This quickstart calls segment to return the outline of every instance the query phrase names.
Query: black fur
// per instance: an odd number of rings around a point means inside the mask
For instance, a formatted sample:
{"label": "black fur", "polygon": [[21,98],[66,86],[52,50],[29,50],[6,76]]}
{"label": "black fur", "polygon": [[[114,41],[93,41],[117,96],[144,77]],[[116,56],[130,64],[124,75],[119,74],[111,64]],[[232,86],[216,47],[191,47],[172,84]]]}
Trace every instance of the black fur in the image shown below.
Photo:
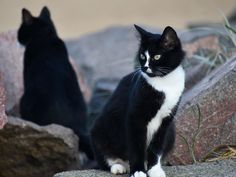
{"label": "black fur", "polygon": [[64,42],[58,37],[53,23],[50,17],[50,12],[45,6],[38,17],[33,17],[29,11],[25,9],[22,10],[22,23],[18,31],[18,41],[26,47],[24,55],[24,93],[20,101],[20,113],[22,117],[27,120],[32,121],[40,125],[45,125],[55,123],[71,128],[80,138],[80,149],[86,152],[91,159],[93,157],[88,138],[88,135],[86,127],[86,107],[83,96],[80,90],[74,70],[69,62],[68,55]]}
{"label": "black fur", "polygon": [[[182,51],[180,42],[175,32],[171,27],[167,27],[164,31],[162,35],[149,33],[137,26],[135,26],[141,37],[141,42],[138,54],[139,55],[148,50],[152,58],[157,54],[161,54],[162,58],[158,61],[150,60],[150,67],[153,72],[152,74],[146,73],[146,71],[144,59],[139,58],[141,69],[126,76],[121,80],[118,86],[106,105],[105,106],[101,115],[95,122],[91,130],[91,137],[93,145],[95,158],[96,158],[101,169],[108,170],[110,169],[106,161],[107,158],[118,158],[129,161],[131,174],[137,171],[145,171],[144,162],[146,159],[148,162],[148,170],[157,162],[157,155],[165,156],[170,151],[173,146],[175,138],[175,130],[173,120],[177,108],[177,104],[172,110],[172,114],[163,119],[162,123],[158,130],[154,135],[148,147],[146,145],[147,124],[156,114],[162,105],[165,99],[165,94],[156,90],[148,84],[145,78],[141,75],[141,71],[145,73],[150,77],[154,77],[156,76],[163,77],[178,67],[181,63],[185,53]],[[169,68],[164,70],[160,70],[163,67]]]}
{"label": "black fur", "polygon": [[[177,36],[176,32],[170,27],[169,26],[165,28],[162,35],[157,34],[153,34],[149,32],[148,32],[136,25],[135,26],[135,27],[140,34],[141,38],[141,44],[139,49],[138,56],[142,71],[144,72],[151,77],[160,76],[164,76],[179,66],[182,61],[184,57],[184,53],[182,49],[180,41]],[[144,59],[140,58],[141,53],[143,55],[145,50],[148,50],[150,54],[151,59],[150,62],[150,68],[152,69],[153,73],[151,74],[146,72],[147,68],[148,67],[144,67],[144,63],[146,62],[146,58]],[[158,60],[154,60],[154,55],[161,55],[162,57]]]}

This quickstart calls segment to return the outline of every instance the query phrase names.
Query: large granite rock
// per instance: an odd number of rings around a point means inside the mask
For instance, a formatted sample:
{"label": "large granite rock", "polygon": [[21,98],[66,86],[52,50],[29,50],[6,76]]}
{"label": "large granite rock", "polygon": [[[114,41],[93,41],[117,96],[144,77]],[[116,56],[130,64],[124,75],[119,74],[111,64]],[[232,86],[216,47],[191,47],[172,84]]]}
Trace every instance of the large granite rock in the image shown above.
{"label": "large granite rock", "polygon": [[[204,163],[192,165],[184,166],[182,166],[164,167],[165,172],[166,170],[167,177],[220,177],[224,176],[225,177],[235,177],[236,175],[236,170],[235,168],[236,164],[236,160],[224,160],[226,161],[222,161],[211,163]],[[101,171],[93,170],[89,170],[85,171],[71,171],[59,173],[53,176],[56,177],[122,177],[122,175],[113,175],[110,173]],[[123,175],[123,177],[129,176],[127,175]]]}
{"label": "large granite rock", "polygon": [[6,100],[5,92],[1,76],[0,74],[0,129],[2,129],[6,123],[7,121],[7,117],[5,113],[5,98]]}
{"label": "large granite rock", "polygon": [[[222,52],[219,42],[219,39],[217,35],[213,34],[208,34],[205,36],[207,34],[201,33],[197,33],[198,35],[194,34],[197,32],[193,33],[191,31],[184,35],[182,36],[183,48],[186,53],[186,56],[183,64],[186,72],[186,75],[185,92],[193,87],[199,82],[208,74],[209,74],[212,69],[215,69],[206,61],[211,57],[205,57],[205,62],[202,60],[196,59],[195,55],[201,56],[201,52],[205,51],[206,55],[210,55],[208,56],[214,55],[211,53],[218,53]],[[193,38],[188,39],[188,37],[185,37],[189,35],[189,34],[193,34],[190,36]]]}
{"label": "large granite rock", "polygon": [[76,135],[70,129],[54,124],[42,127],[30,122],[20,119],[12,117],[9,117],[8,123],[5,125],[4,129],[0,130],[0,152],[1,156],[0,161],[0,177],[50,177],[54,174],[61,171],[71,169],[78,169],[79,166],[77,158],[78,148],[78,139]]}
{"label": "large granite rock", "polygon": [[2,78],[5,87],[6,93],[6,110],[9,111],[13,109],[13,108],[18,102],[23,93],[23,52],[24,50],[22,46],[21,48],[19,44],[17,41],[16,31],[9,31],[0,34],[0,74]]}
{"label": "large granite rock", "polygon": [[176,118],[177,134],[175,149],[170,157],[171,164],[190,164],[194,162],[203,160],[206,155],[217,146],[222,145],[236,145],[236,80],[236,58],[233,58],[207,76],[198,84],[192,89],[187,92],[183,96],[179,111]]}
{"label": "large granite rock", "polygon": [[102,110],[104,106],[116,88],[119,82],[119,80],[115,79],[99,79],[95,84],[92,97],[90,102],[88,106],[89,109],[88,110],[89,115],[88,120],[88,124],[89,128],[92,124],[93,126],[93,121],[98,117]]}
{"label": "large granite rock", "polygon": [[77,65],[81,67],[85,75],[90,86],[93,87],[96,81],[100,79],[104,79],[110,78],[115,79],[119,79],[130,72],[132,72],[134,68],[134,59],[137,51],[138,43],[138,39],[135,32],[134,28],[130,25],[129,27],[121,27],[119,26],[115,27],[111,27],[99,32],[82,37],[78,39],[68,41],[67,44],[69,51],[72,57],[76,59]]}

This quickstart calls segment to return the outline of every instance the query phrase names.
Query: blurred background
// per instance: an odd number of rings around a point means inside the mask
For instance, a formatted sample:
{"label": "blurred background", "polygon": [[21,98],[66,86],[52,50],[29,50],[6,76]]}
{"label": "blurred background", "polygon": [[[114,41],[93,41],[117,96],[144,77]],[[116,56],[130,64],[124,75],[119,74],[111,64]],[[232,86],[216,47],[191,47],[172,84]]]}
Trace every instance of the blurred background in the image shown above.
{"label": "blurred background", "polygon": [[181,29],[190,23],[207,22],[218,22],[222,20],[222,16],[219,12],[219,9],[228,15],[235,9],[235,0],[177,0],[179,1],[167,0],[163,1],[159,0],[86,0],[36,0],[38,1],[30,0],[0,0],[0,32],[18,28],[21,20],[21,9],[24,7],[29,9],[33,15],[38,15],[41,9],[45,5],[47,5],[51,11],[52,17],[60,35],[63,38],[71,38],[76,37],[105,28],[112,25],[128,25],[136,23],[139,24],[143,24],[155,27],[163,27],[169,25]]}
{"label": "blurred background", "polygon": [[[137,24],[149,31],[160,33],[165,26],[169,25],[176,28],[186,55],[183,65],[186,73],[186,80],[185,89],[176,118],[176,146],[166,161],[168,165],[185,165],[181,167],[167,167],[167,176],[176,176],[187,177],[195,175],[201,177],[211,176],[218,177],[236,177],[236,171],[236,54],[236,0],[112,0],[0,0],[0,157],[0,177],[51,177],[58,172],[77,169],[90,168],[93,163],[82,159],[78,147],[78,137],[69,129],[58,125],[40,126],[24,120],[19,113],[19,101],[24,91],[23,80],[23,57],[25,48],[19,45],[17,38],[17,31],[21,22],[21,8],[27,8],[34,16],[38,16],[43,6],[47,6],[49,9],[59,35],[64,41],[67,47],[71,63],[76,73],[80,87],[87,103],[88,113],[88,127],[99,116],[105,104],[117,86],[121,78],[134,70],[137,65],[137,54],[139,39],[132,24]],[[88,176],[95,176],[88,171]]]}

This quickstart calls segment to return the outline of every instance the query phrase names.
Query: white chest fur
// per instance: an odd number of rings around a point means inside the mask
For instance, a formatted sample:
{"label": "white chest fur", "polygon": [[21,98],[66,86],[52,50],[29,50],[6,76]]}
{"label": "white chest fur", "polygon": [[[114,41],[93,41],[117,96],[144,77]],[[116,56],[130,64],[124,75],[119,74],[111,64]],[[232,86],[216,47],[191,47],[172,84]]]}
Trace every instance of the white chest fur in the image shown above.
{"label": "white chest fur", "polygon": [[148,146],[154,134],[159,128],[162,122],[163,118],[164,118],[169,115],[174,107],[178,102],[181,95],[184,89],[185,75],[184,71],[182,67],[183,66],[180,66],[167,75],[163,77],[150,77],[148,76],[144,73],[142,73],[147,82],[152,86],[155,90],[163,92],[165,94],[165,98],[163,103],[161,107],[156,114],[147,125],[147,146]]}

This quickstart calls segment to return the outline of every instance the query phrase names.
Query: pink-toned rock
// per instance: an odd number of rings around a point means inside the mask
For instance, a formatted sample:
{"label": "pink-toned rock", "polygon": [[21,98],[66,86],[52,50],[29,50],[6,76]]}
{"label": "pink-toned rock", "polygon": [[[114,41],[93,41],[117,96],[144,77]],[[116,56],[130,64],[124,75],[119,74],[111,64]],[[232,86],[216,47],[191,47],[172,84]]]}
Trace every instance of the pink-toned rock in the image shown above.
{"label": "pink-toned rock", "polygon": [[201,62],[196,63],[198,64],[194,64],[189,67],[185,69],[186,75],[185,87],[185,91],[187,91],[191,89],[193,87],[199,82],[207,75],[210,70],[210,66],[205,63]]}
{"label": "pink-toned rock", "polygon": [[86,103],[88,103],[90,101],[92,94],[92,89],[88,86],[87,81],[86,81],[84,76],[82,72],[81,71],[81,70],[76,64],[75,60],[71,57],[70,58],[70,62],[75,72],[76,73],[80,88],[82,92]]}
{"label": "pink-toned rock", "polygon": [[7,121],[7,117],[5,113],[5,98],[6,100],[5,96],[5,92],[1,78],[1,74],[0,77],[0,129],[2,129],[6,123]]}
{"label": "pink-toned rock", "polygon": [[6,110],[8,111],[12,109],[18,102],[23,92],[23,53],[24,49],[18,44],[17,39],[16,31],[9,31],[0,34],[0,72],[6,92]]}
{"label": "pink-toned rock", "polygon": [[221,52],[220,44],[218,36],[217,36],[213,34],[209,34],[211,35],[204,36],[200,38],[193,41],[188,42],[183,44],[183,49],[186,51],[187,57],[191,57],[200,49],[205,49],[212,50],[216,51]]}
{"label": "pink-toned rock", "polygon": [[[0,75],[1,75],[6,92],[6,111],[10,114],[19,116],[18,110],[19,108],[19,101],[23,93],[23,61],[24,47],[21,47],[17,40],[17,35],[16,30],[12,30],[14,31],[3,32],[5,33],[0,33]],[[89,100],[91,96],[91,91],[84,80],[79,68],[74,64],[74,59],[70,57],[70,61],[77,75],[78,80],[83,94],[84,94],[85,98],[85,100]]]}
{"label": "pink-toned rock", "polygon": [[213,149],[219,145],[236,144],[236,58],[234,58],[229,61],[215,70],[211,73],[192,89],[185,93],[180,104],[180,109],[176,117],[177,134],[175,147],[173,152],[169,159],[172,164],[190,164],[196,161],[202,161],[207,154]]}

